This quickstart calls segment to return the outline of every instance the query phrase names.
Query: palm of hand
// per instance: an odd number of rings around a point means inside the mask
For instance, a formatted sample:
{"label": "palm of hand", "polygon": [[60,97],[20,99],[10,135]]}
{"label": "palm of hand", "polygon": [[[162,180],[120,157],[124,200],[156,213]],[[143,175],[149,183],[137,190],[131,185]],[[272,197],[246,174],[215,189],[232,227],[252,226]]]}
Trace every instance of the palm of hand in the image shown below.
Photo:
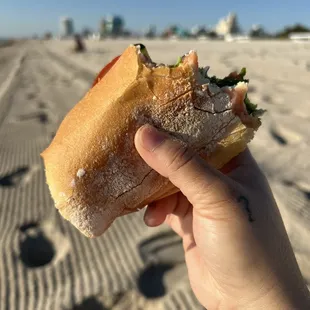
{"label": "palm of hand", "polygon": [[[210,196],[206,204],[203,197],[199,198],[194,207],[181,192],[172,195],[150,204],[146,213],[145,219],[149,226],[157,226],[165,222],[182,238],[189,278],[193,291],[201,303],[211,309],[223,304],[230,305],[234,303],[234,298],[240,298],[234,294],[236,289],[240,290],[240,285],[246,286],[248,282],[264,280],[254,276],[248,276],[245,271],[249,272],[256,257],[260,257],[259,250],[254,245],[254,235],[250,233],[244,233],[244,229],[249,229],[250,223],[246,220],[249,215],[239,204],[236,193],[242,193],[246,196],[247,190],[238,182],[239,176],[246,177],[240,171],[243,167],[234,169],[233,178],[225,191],[216,194],[212,192],[212,188],[208,188]],[[229,167],[225,167],[225,172],[229,172],[236,167],[235,163],[231,163]],[[248,277],[248,281],[244,282],[244,277]]]}

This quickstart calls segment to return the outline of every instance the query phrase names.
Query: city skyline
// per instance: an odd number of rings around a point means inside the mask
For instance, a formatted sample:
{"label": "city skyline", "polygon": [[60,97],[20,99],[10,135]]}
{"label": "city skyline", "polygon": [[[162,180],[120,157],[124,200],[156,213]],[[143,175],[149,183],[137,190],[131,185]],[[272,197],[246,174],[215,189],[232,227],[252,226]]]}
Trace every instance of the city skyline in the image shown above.
{"label": "city skyline", "polygon": [[306,0],[299,1],[284,5],[281,0],[269,1],[262,1],[258,3],[252,3],[248,1],[241,1],[232,4],[231,1],[223,0],[219,3],[211,3],[199,0],[195,2],[195,6],[190,14],[188,8],[191,3],[187,1],[179,1],[171,0],[171,2],[160,0],[147,3],[123,0],[104,3],[96,0],[87,2],[79,0],[68,0],[64,3],[55,3],[45,0],[38,2],[31,0],[26,1],[20,0],[11,1],[7,0],[1,0],[0,37],[13,37],[30,36],[36,34],[41,35],[48,30],[55,34],[59,34],[59,19],[63,16],[67,16],[73,19],[75,28],[77,32],[86,27],[97,30],[102,17],[112,14],[120,15],[125,19],[125,28],[135,31],[142,31],[152,24],[156,25],[159,32],[171,24],[176,24],[189,28],[195,25],[215,26],[219,19],[224,17],[231,11],[236,12],[241,28],[246,31],[254,24],[262,24],[267,31],[274,32],[279,30],[285,26],[300,23],[309,26],[309,13],[310,6]]}

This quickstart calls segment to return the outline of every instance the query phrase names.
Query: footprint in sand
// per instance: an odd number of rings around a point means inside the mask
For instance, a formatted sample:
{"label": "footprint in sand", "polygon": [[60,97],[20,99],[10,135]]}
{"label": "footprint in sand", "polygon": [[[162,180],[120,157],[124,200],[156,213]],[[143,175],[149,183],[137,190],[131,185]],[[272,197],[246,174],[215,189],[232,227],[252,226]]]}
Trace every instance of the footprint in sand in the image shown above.
{"label": "footprint in sand", "polygon": [[67,79],[61,79],[61,83],[65,86],[70,86],[71,84],[71,80]]}
{"label": "footprint in sand", "polygon": [[309,184],[305,183],[304,183],[301,181],[296,181],[294,182],[286,180],[282,182],[285,184],[283,185],[290,186],[294,186],[303,194],[305,199],[309,200],[310,203],[310,188]]}
{"label": "footprint in sand", "polygon": [[310,191],[304,191],[304,194],[309,201],[310,199]]}
{"label": "footprint in sand", "polygon": [[249,85],[248,88],[248,92],[250,93],[254,93],[258,90],[257,89],[255,86],[251,85]]}
{"label": "footprint in sand", "polygon": [[22,166],[3,176],[1,177],[0,175],[0,187],[12,187],[23,186],[29,183],[33,176],[35,172],[36,172],[40,169],[40,165],[34,165],[30,167],[28,166]]}
{"label": "footprint in sand", "polygon": [[138,247],[140,255],[147,267],[140,273],[137,284],[141,294],[149,299],[158,298],[164,296],[170,288],[175,287],[175,283],[177,283],[187,275],[182,241],[174,232],[170,231],[168,232],[160,233],[140,243]]}
{"label": "footprint in sand", "polygon": [[310,191],[309,187],[310,186],[306,187],[301,182],[288,180],[283,180],[283,185],[284,185],[288,187],[294,187],[300,191],[304,196],[307,200],[310,200]]}
{"label": "footprint in sand", "polygon": [[24,265],[30,268],[34,268],[43,266],[50,263],[55,255],[55,248],[52,242],[48,239],[46,237],[39,227],[37,223],[28,223],[20,227],[20,230],[23,234],[22,240],[20,243],[20,258]]}
{"label": "footprint in sand", "polygon": [[35,112],[30,114],[19,116],[18,119],[19,121],[36,120],[40,122],[42,124],[48,124],[50,122],[48,113],[42,112]]}
{"label": "footprint in sand", "polygon": [[51,118],[54,122],[55,121],[55,117],[52,118],[51,116],[53,116],[51,112],[53,110],[54,104],[54,103],[50,101],[45,101],[39,100],[35,103],[34,108],[35,108],[37,112],[42,113],[46,113],[47,117],[50,122]]}
{"label": "footprint in sand", "polygon": [[144,270],[141,274],[138,280],[138,287],[141,293],[147,298],[156,298],[163,297],[167,292],[167,288],[164,282],[164,275],[172,270],[174,266],[169,264],[157,264],[155,265],[151,265]]}
{"label": "footprint in sand", "polygon": [[134,289],[129,289],[124,292],[112,293],[102,292],[102,294],[94,295],[89,296],[83,299],[82,301],[70,308],[64,307],[61,309],[66,310],[104,310],[156,310],[163,309],[162,303],[160,299],[153,300],[147,299],[136,290]]}
{"label": "footprint in sand", "polygon": [[[80,302],[72,307],[70,310],[107,310],[117,309],[121,310],[130,309],[128,308],[118,307],[120,302],[126,295],[129,291],[128,291],[124,293],[121,292],[112,294],[106,294],[106,293],[95,295],[89,296],[85,298]],[[66,309],[68,308],[63,308]],[[129,308],[132,309],[134,308]]]}
{"label": "footprint in sand", "polygon": [[271,128],[270,131],[270,133],[273,139],[279,144],[285,146],[283,145],[287,145],[287,140],[283,137],[273,128]]}
{"label": "footprint in sand", "polygon": [[42,101],[38,102],[37,105],[38,109],[46,109],[48,107],[46,103]]}
{"label": "footprint in sand", "polygon": [[272,97],[268,95],[263,95],[261,98],[261,99],[264,103],[268,103],[269,104],[273,102],[272,99]]}
{"label": "footprint in sand", "polygon": [[24,167],[20,167],[13,171],[1,177],[0,178],[0,186],[3,187],[11,187],[18,186],[21,182],[25,175],[29,170],[29,167],[27,166],[22,166]]}
{"label": "footprint in sand", "polygon": [[280,145],[295,144],[301,142],[303,138],[298,134],[292,130],[288,128],[284,125],[283,126],[279,125],[275,126],[272,126],[269,131],[274,140],[280,144]]}
{"label": "footprint in sand", "polygon": [[298,59],[292,59],[292,63],[296,66],[298,66],[300,62],[300,60]]}
{"label": "footprint in sand", "polygon": [[11,187],[18,186],[29,170],[29,167],[27,166],[22,166],[24,167],[20,167],[13,171],[1,177],[0,178],[0,186],[5,187]]}
{"label": "footprint in sand", "polygon": [[300,186],[299,182],[288,180],[283,180],[282,183],[285,187],[284,186],[284,190],[282,190],[282,194],[281,198],[285,200],[285,204],[290,211],[293,211],[300,216],[303,220],[308,221],[309,221],[310,217],[310,212],[309,208],[310,204],[310,192],[309,187],[305,188]]}
{"label": "footprint in sand", "polygon": [[61,233],[55,229],[55,227],[52,223],[48,222],[44,222],[40,224],[36,222],[31,222],[23,225],[19,228],[20,234],[20,258],[22,262],[26,267],[31,268],[35,268],[42,267],[48,265],[52,263],[56,263],[65,256],[68,252],[70,247],[68,239]]}
{"label": "footprint in sand", "polygon": [[108,310],[108,308],[104,307],[102,303],[94,296],[84,299],[80,304],[73,306],[74,307],[70,310],[89,310],[87,309],[96,310]]}
{"label": "footprint in sand", "polygon": [[30,93],[29,94],[28,93],[26,97],[28,100],[32,100],[37,96],[33,93]]}
{"label": "footprint in sand", "polygon": [[141,242],[138,246],[139,253],[142,259],[146,263],[156,263],[175,264],[184,262],[184,253],[182,244],[182,240],[174,233],[170,231],[159,233]]}

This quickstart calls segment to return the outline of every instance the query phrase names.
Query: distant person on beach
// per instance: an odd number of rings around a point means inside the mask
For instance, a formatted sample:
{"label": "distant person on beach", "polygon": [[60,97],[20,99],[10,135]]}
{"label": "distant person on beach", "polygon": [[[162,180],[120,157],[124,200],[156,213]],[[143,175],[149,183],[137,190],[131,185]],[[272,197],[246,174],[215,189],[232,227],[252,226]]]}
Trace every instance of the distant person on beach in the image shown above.
{"label": "distant person on beach", "polygon": [[157,226],[165,222],[182,238],[188,272],[192,289],[201,304],[208,309],[310,309],[309,293],[303,279],[294,255],[278,209],[266,179],[248,150],[239,155],[223,168],[221,172],[211,168],[197,155],[180,143],[150,126],[146,125],[139,129],[135,138],[135,144],[138,151],[147,164],[172,182],[181,192],[150,204],[145,214],[145,221],[148,226]]}
{"label": "distant person on beach", "polygon": [[85,46],[80,35],[78,34],[77,33],[74,37],[74,40],[75,44],[74,49],[73,51],[77,53],[85,52],[86,50]]}

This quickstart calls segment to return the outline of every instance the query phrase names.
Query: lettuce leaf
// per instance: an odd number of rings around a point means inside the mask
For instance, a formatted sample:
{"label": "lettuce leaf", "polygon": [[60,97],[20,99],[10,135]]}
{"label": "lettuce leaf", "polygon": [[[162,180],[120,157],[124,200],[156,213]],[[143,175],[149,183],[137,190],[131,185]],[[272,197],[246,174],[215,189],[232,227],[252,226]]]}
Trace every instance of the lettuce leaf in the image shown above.
{"label": "lettuce leaf", "polygon": [[218,78],[215,76],[210,77],[210,83],[215,84],[219,87],[231,86],[235,86],[238,82],[244,82],[248,83],[249,81],[248,79],[244,79],[244,78],[246,74],[246,68],[242,68],[239,74],[231,74],[226,77],[225,77],[222,79]]}
{"label": "lettuce leaf", "polygon": [[[208,77],[207,73],[204,68],[199,68],[200,74],[205,75],[204,77],[209,79],[210,83],[213,84],[217,85],[218,87],[233,86],[237,85],[239,82],[243,82],[247,83],[250,81],[247,79],[245,79],[246,72],[246,68],[244,66],[239,73],[233,73],[221,79],[222,78],[217,78],[216,76]],[[247,111],[250,115],[254,113],[257,109],[257,105],[251,102],[246,93],[246,95],[244,101]]]}
{"label": "lettuce leaf", "polygon": [[246,95],[244,101],[247,111],[250,115],[257,110],[257,104],[252,103],[248,97],[246,93]]}
{"label": "lettuce leaf", "polygon": [[180,57],[176,60],[178,61],[173,65],[169,65],[170,68],[175,68],[179,66],[182,62],[182,57]]}

